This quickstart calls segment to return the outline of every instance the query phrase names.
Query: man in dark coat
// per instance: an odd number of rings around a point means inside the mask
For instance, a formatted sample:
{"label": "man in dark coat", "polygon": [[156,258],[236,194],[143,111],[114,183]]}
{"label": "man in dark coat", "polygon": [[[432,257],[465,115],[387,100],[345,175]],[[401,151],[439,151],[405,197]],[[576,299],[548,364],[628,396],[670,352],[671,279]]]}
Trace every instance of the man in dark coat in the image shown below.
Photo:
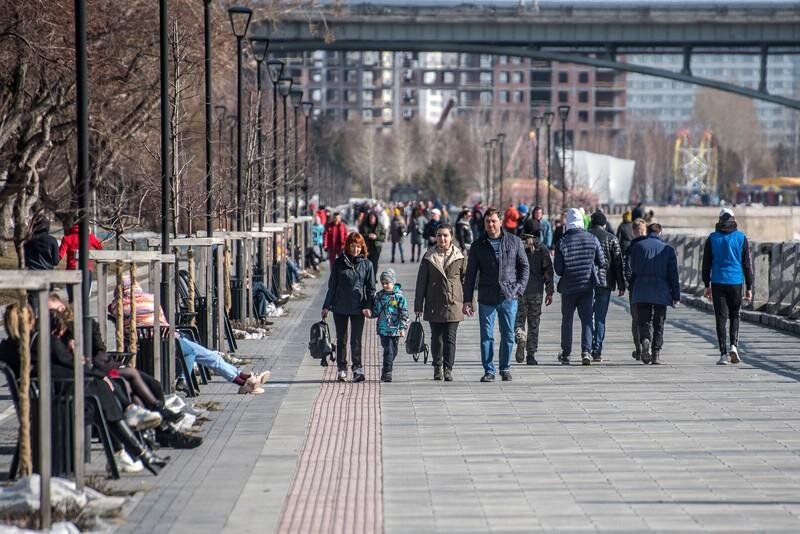
{"label": "man in dark coat", "polygon": [[636,306],[641,346],[641,363],[661,364],[660,354],[663,344],[663,334],[667,306],[675,306],[680,300],[680,290],[675,250],[661,239],[661,224],[653,223],[647,227],[648,237],[631,245],[631,263],[632,304]]}
{"label": "man in dark coat", "polygon": [[24,244],[24,250],[25,266],[31,270],[53,270],[60,261],[59,246],[58,240],[50,234],[50,224],[46,217],[41,213],[36,215],[33,224],[33,235]]}
{"label": "man in dark coat", "polygon": [[634,238],[632,226],[632,215],[630,211],[626,211],[622,217],[622,222],[617,229],[616,235],[619,242],[621,251],[624,256]]}
{"label": "man in dark coat", "polygon": [[[629,304],[629,308],[631,316],[631,327],[632,337],[634,344],[634,350],[632,354],[633,359],[637,360],[641,360],[641,345],[638,330],[638,318],[636,312],[636,307],[633,303],[632,298],[632,286],[630,264],[630,258],[631,246],[629,246],[623,254],[623,267],[625,280],[628,290]],[[642,219],[637,219],[631,222],[631,226],[633,237],[631,245],[640,241],[647,238],[646,222]]]}
{"label": "man in dark coat", "polygon": [[594,289],[593,310],[593,337],[591,355],[594,362],[602,362],[602,351],[605,332],[605,323],[612,293],[615,289],[619,289],[619,296],[624,295],[626,289],[623,268],[623,261],[619,243],[616,237],[606,229],[607,225],[607,219],[604,213],[598,210],[592,214],[589,232],[597,238],[600,243],[607,261],[607,267],[598,270],[598,282]]}
{"label": "man in dark coat", "polygon": [[519,364],[526,360],[527,365],[538,365],[535,355],[538,348],[538,336],[542,309],[543,293],[547,293],[543,303],[548,306],[552,303],[554,290],[554,273],[552,261],[549,250],[541,240],[541,230],[540,221],[534,218],[529,218],[524,222],[522,237],[529,264],[530,273],[524,296],[519,297],[515,328],[515,334],[517,346],[516,353],[516,360]]}
{"label": "man in dark coat", "polygon": [[499,210],[489,207],[484,216],[485,236],[473,244],[469,255],[464,287],[463,312],[469,316],[473,315],[473,301],[476,281],[478,286],[481,350],[481,357],[484,370],[483,382],[494,382],[496,373],[493,358],[494,339],[493,335],[495,318],[499,318],[501,339],[499,355],[500,363],[500,374],[503,381],[511,381],[510,359],[514,343],[514,325],[517,308],[517,298],[523,294],[527,285],[529,274],[528,260],[522,242],[517,236],[502,230]]}
{"label": "man in dark coat", "polygon": [[579,209],[573,208],[567,211],[566,222],[566,231],[557,244],[554,259],[554,271],[561,277],[557,288],[562,297],[561,352],[557,358],[564,365],[569,365],[572,346],[572,325],[576,309],[581,323],[581,360],[583,365],[591,365],[593,288],[597,283],[597,270],[606,268],[606,259],[599,241],[583,228],[583,215]]}

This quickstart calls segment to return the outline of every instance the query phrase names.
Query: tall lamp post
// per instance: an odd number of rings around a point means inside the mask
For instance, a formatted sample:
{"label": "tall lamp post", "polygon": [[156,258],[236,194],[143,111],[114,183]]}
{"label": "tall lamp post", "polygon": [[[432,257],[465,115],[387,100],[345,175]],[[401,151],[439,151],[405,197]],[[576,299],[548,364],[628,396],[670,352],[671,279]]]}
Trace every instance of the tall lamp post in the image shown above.
{"label": "tall lamp post", "polygon": [[570,110],[570,105],[561,105],[557,107],[561,125],[561,146],[562,150],[561,167],[562,189],[562,211],[566,210],[566,195],[567,191],[566,176],[566,135],[565,124],[568,118]]}
{"label": "tall lamp post", "polygon": [[[224,124],[227,118],[227,107],[223,105],[215,105],[214,107],[218,123],[218,140],[217,173],[219,184],[218,189],[221,194],[222,190],[222,184],[224,183],[223,170],[223,149],[222,149],[224,141],[223,132]],[[221,224],[220,218],[221,214],[217,212],[218,224]],[[222,196],[217,201],[222,202]]]}
{"label": "tall lamp post", "polygon": [[303,101],[301,104],[304,117],[304,134],[305,138],[304,145],[304,164],[303,181],[304,203],[306,215],[311,215],[309,208],[309,176],[310,172],[309,165],[309,135],[308,128],[309,120],[313,107],[313,102],[309,101]]}
{"label": "tall lamp post", "polygon": [[[244,207],[242,199],[242,83],[242,41],[246,34],[252,15],[252,10],[242,6],[233,6],[228,9],[231,26],[237,42],[237,89],[236,112],[236,227],[238,231],[244,230]],[[236,252],[236,275],[239,287],[235,286],[231,290],[237,295],[232,301],[241,303],[244,296],[244,251],[241,243],[237,243]],[[238,319],[245,320],[244,316]],[[243,309],[240,305],[238,309]]]}
{"label": "tall lamp post", "polygon": [[278,146],[277,99],[278,91],[278,84],[284,68],[284,63],[277,60],[271,60],[267,62],[267,70],[273,85],[273,94],[272,117],[273,121],[272,130],[272,136],[273,142],[272,146],[271,169],[271,185],[270,189],[272,194],[271,221],[275,222],[278,218],[277,196],[278,176],[277,160]]}
{"label": "tall lamp post", "polygon": [[498,208],[502,210],[504,205],[504,194],[503,196],[504,188],[503,184],[504,178],[504,144],[506,137],[506,133],[497,133],[497,141],[499,144],[499,203]]}
{"label": "tall lamp post", "polygon": [[547,180],[547,194],[546,196],[548,217],[552,218],[550,194],[551,186],[551,126],[554,119],[554,112],[548,111],[543,114],[544,121],[546,126],[547,143],[546,144],[546,154],[547,160],[546,164]]}
{"label": "tall lamp post", "polygon": [[484,142],[484,146],[486,162],[485,173],[485,196],[483,200],[487,207],[490,203],[490,193],[489,195],[490,187],[491,159],[491,150],[492,146],[490,141],[486,141],[488,142]]}
{"label": "tall lamp post", "polygon": [[539,157],[540,137],[539,137],[541,125],[543,121],[543,117],[539,115],[532,116],[532,124],[535,134],[535,151],[534,164],[535,186],[535,206],[540,206],[540,196],[539,192],[540,180]]}
{"label": "tall lamp post", "polygon": [[[270,40],[266,38],[253,37],[250,42],[262,45],[262,47],[252,46],[252,52],[257,64],[257,104],[256,117],[257,155],[258,162],[257,167],[258,195],[258,227],[259,231],[263,231],[263,226],[265,215],[264,180],[264,168],[263,137],[263,124],[262,102],[263,98],[262,89],[262,66],[270,44]],[[259,267],[263,269],[260,253],[259,255]]]}
{"label": "tall lamp post", "polygon": [[212,97],[211,56],[210,19],[210,4],[211,0],[203,0],[204,12],[204,76],[205,96],[204,100],[205,116],[205,161],[206,183],[206,235],[209,237],[213,236],[213,172],[212,167],[213,163],[212,144]]}
{"label": "tall lamp post", "polygon": [[293,212],[296,219],[299,215],[299,191],[298,187],[299,177],[299,164],[298,160],[299,156],[298,131],[298,115],[303,97],[303,91],[298,89],[294,89],[289,92],[293,109],[294,148],[293,188],[294,194],[294,208]]}
{"label": "tall lamp post", "polygon": [[278,81],[278,89],[279,93],[282,98],[283,120],[283,164],[284,170],[283,174],[284,220],[287,223],[289,219],[288,184],[288,173],[289,169],[288,162],[288,127],[287,104],[287,98],[291,91],[293,80],[288,77],[281,77]]}

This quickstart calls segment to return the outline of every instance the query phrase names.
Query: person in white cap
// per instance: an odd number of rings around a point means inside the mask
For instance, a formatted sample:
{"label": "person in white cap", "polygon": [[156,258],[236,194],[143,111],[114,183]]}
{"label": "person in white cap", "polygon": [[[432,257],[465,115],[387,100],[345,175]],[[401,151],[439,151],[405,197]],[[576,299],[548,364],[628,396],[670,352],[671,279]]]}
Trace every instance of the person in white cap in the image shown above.
{"label": "person in white cap", "polygon": [[436,245],[436,232],[440,224],[442,223],[441,218],[441,211],[437,208],[430,209],[431,218],[424,227],[423,234],[423,238],[426,247],[430,248]]}
{"label": "person in white cap", "polygon": [[581,324],[581,359],[583,365],[590,365],[592,361],[591,352],[593,336],[593,329],[592,325],[594,288],[599,282],[597,270],[607,268],[607,260],[598,239],[584,229],[583,213],[578,208],[570,208],[566,215],[566,230],[556,247],[554,259],[555,273],[561,276],[556,289],[561,295],[562,324],[561,329],[561,352],[557,359],[564,365],[569,365],[572,346],[572,329],[574,314],[577,309]]}
{"label": "person in white cap", "polygon": [[[716,319],[716,330],[720,354],[717,364],[726,366],[729,362],[735,364],[740,362],[738,339],[743,290],[744,285],[746,300],[752,300],[753,271],[749,245],[746,235],[738,229],[733,210],[729,208],[722,208],[714,233],[710,234],[705,243],[702,266],[702,278],[705,286],[704,295],[712,300]],[[729,321],[730,348],[727,347],[726,330]]]}

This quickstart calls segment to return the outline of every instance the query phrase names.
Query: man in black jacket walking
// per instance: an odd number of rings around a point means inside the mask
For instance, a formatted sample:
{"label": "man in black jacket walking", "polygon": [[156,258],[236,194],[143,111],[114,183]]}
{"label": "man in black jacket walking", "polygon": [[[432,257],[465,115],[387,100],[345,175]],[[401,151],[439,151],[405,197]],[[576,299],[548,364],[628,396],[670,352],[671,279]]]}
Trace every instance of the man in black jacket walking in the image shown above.
{"label": "man in black jacket walking", "polygon": [[574,314],[577,309],[581,324],[581,359],[583,365],[591,365],[593,288],[597,283],[597,270],[606,268],[607,262],[599,241],[583,228],[583,216],[580,210],[573,208],[568,211],[566,218],[566,231],[556,247],[554,262],[555,272],[561,277],[557,288],[562,296],[561,352],[557,358],[564,365],[569,365],[572,346],[572,327]]}
{"label": "man in black jacket walking", "polygon": [[598,210],[592,214],[589,232],[597,238],[602,248],[607,261],[607,267],[598,270],[598,282],[594,288],[593,311],[593,336],[591,352],[593,362],[602,362],[602,352],[605,333],[605,323],[612,293],[615,289],[619,289],[619,296],[624,295],[626,289],[623,268],[622,256],[618,240],[613,234],[606,230],[607,220],[605,214]]}
{"label": "man in black jacket walking", "polygon": [[552,261],[549,250],[541,240],[541,230],[540,221],[534,218],[527,218],[522,229],[522,237],[528,260],[530,272],[525,294],[519,298],[515,329],[515,334],[517,346],[516,353],[516,360],[518,364],[524,361],[529,365],[538,365],[535,355],[538,348],[538,338],[543,298],[543,292],[546,292],[545,305],[549,306],[552,302],[554,290],[554,273]]}
{"label": "man in black jacket walking", "polygon": [[500,364],[500,374],[503,381],[511,381],[510,358],[514,343],[514,325],[517,308],[517,298],[523,294],[527,285],[529,274],[528,260],[522,242],[517,236],[502,230],[500,215],[497,209],[489,207],[484,216],[486,235],[475,243],[470,251],[464,286],[463,314],[470,316],[474,314],[473,303],[476,281],[478,286],[481,350],[481,358],[485,373],[480,382],[494,382],[496,373],[493,358],[495,317],[499,318],[501,339],[499,354]]}

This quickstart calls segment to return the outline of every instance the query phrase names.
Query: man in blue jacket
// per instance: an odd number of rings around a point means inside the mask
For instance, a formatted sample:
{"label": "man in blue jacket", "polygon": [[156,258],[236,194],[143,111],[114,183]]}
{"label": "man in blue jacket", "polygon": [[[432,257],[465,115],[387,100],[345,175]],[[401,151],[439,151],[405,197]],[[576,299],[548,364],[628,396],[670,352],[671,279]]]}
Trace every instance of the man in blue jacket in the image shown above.
{"label": "man in blue jacket", "polygon": [[636,307],[636,311],[641,349],[640,355],[642,363],[660,364],[660,352],[663,345],[663,334],[667,306],[675,306],[680,300],[680,290],[675,250],[661,239],[662,226],[656,222],[647,226],[647,238],[633,243],[630,250],[631,290],[631,303]]}
{"label": "man in blue jacket", "polygon": [[557,359],[564,365],[569,365],[572,346],[572,329],[574,314],[577,309],[581,325],[581,360],[583,365],[590,365],[592,361],[591,354],[593,335],[592,321],[594,288],[598,283],[598,269],[606,269],[607,262],[600,243],[596,237],[584,229],[583,214],[578,208],[568,209],[566,217],[566,231],[557,244],[554,259],[554,271],[561,277],[556,288],[561,295],[562,324],[561,329],[561,352]]}
{"label": "man in blue jacket", "polygon": [[[704,296],[712,299],[716,320],[716,329],[720,354],[718,365],[736,364],[740,362],[738,347],[738,338],[743,284],[746,290],[745,299],[752,300],[753,271],[748,240],[744,233],[738,230],[733,211],[728,208],[723,208],[714,232],[710,234],[705,244],[702,266],[702,276],[705,287]],[[726,328],[728,320],[730,320],[730,351],[727,351]]]}
{"label": "man in blue jacket", "polygon": [[473,315],[473,300],[477,279],[480,327],[481,355],[484,372],[481,382],[494,382],[496,373],[493,360],[494,330],[495,317],[499,318],[501,341],[499,353],[500,374],[503,381],[511,381],[510,359],[514,343],[514,327],[517,309],[517,298],[523,294],[526,288],[529,275],[529,265],[522,241],[511,233],[502,230],[500,214],[496,208],[488,208],[484,216],[486,235],[474,243],[470,251],[464,285],[463,311],[465,315]]}

